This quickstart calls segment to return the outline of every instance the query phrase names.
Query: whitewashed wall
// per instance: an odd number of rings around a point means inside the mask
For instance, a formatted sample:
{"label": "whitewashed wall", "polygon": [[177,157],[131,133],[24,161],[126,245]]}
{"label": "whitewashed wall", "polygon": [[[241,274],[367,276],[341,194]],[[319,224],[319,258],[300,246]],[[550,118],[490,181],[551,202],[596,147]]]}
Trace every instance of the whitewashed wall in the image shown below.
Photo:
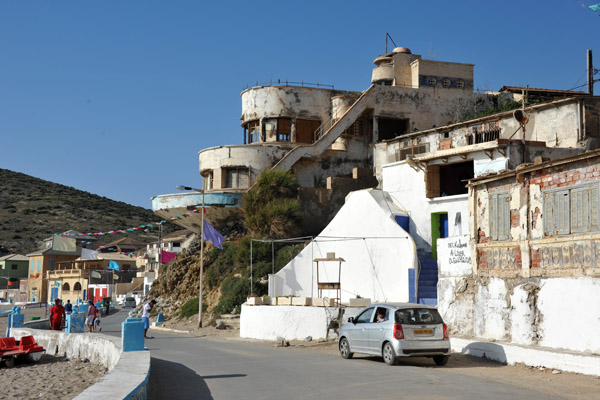
{"label": "whitewashed wall", "polygon": [[[344,205],[323,232],[295,258],[276,274],[273,280],[275,287],[269,289],[272,295],[290,295],[310,297],[318,297],[316,264],[312,260],[316,258],[325,258],[328,252],[335,252],[336,257],[344,258],[341,275],[342,301],[359,296],[377,301],[408,301],[408,269],[416,266],[416,249],[413,239],[394,221],[394,215],[402,214],[391,198],[378,190],[371,189],[349,193]],[[320,267],[326,265],[328,266],[319,270],[320,281],[335,280],[337,276],[337,263],[319,263]],[[335,291],[324,291],[323,296],[334,297]]]}
{"label": "whitewashed wall", "polygon": [[479,279],[473,276],[440,276],[438,284],[438,308],[453,334],[478,338],[500,340],[522,345],[538,345],[556,349],[563,349],[600,355],[600,313],[600,281],[596,278],[558,278],[518,280],[508,280],[496,278],[486,279]]}
{"label": "whitewashed wall", "polygon": [[[389,193],[399,206],[408,211],[410,218],[410,233],[419,248],[431,249],[431,212],[448,212],[448,233],[450,237],[469,234],[468,219],[468,194],[429,199],[425,197],[425,186],[424,175],[422,171],[416,171],[404,161],[391,164],[384,165],[382,170],[383,180],[383,190]],[[457,213],[461,214],[460,223],[457,223]]]}
{"label": "whitewashed wall", "polygon": [[315,340],[326,338],[328,327],[331,317],[332,311],[321,307],[283,306],[250,306],[245,304],[242,305],[240,321],[240,337],[264,340],[276,340],[280,339],[293,340],[303,340],[310,336]]}

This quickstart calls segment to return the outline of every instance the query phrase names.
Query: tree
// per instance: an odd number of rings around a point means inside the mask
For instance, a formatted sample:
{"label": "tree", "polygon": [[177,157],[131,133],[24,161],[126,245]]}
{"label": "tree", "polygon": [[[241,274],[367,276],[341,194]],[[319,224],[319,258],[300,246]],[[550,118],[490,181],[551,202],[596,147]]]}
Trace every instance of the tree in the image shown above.
{"label": "tree", "polygon": [[293,174],[289,171],[270,170],[262,173],[255,185],[244,196],[243,204],[247,229],[255,236],[274,238],[283,238],[293,236],[300,228],[302,220],[298,198],[299,186]]}

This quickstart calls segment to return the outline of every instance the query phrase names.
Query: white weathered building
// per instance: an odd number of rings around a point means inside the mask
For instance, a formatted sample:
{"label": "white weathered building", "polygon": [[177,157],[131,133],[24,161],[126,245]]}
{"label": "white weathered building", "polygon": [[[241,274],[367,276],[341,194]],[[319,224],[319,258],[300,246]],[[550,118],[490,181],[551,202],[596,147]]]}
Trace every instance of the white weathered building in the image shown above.
{"label": "white weathered building", "polygon": [[[330,88],[290,85],[281,82],[249,88],[241,93],[242,109],[243,144],[222,146],[205,149],[199,152],[200,173],[203,178],[205,197],[197,193],[155,196],[152,200],[153,211],[166,218],[182,214],[205,202],[208,208],[207,218],[217,224],[232,219],[243,195],[264,171],[271,169],[281,169],[293,171],[301,187],[302,198],[314,219],[311,226],[315,232],[320,231],[342,205],[345,195],[354,190],[377,186],[377,181],[373,179],[374,145],[399,136],[452,123],[473,115],[492,104],[493,96],[473,92],[473,65],[425,60],[405,48],[398,47],[393,52],[376,57],[370,87],[362,92],[351,92]],[[197,232],[200,226],[197,215],[173,222]]]}

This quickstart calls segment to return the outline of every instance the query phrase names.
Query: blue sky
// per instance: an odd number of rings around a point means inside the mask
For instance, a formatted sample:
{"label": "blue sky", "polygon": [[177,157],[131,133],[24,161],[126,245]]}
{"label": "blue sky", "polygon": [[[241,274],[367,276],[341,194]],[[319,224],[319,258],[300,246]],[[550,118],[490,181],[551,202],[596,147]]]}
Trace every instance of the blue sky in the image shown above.
{"label": "blue sky", "polygon": [[200,187],[197,152],[211,146],[244,143],[239,118],[241,114],[240,92],[249,84],[277,79],[326,83],[345,90],[364,90],[369,86],[374,57],[385,52],[385,32],[389,32],[397,44],[429,59],[475,64],[475,88],[498,90],[503,84],[568,89],[585,83],[586,49],[592,49],[600,69],[600,17],[574,0],[485,2],[479,1],[299,1],[134,1],[50,1],[0,0],[0,168],[5,168],[150,209],[152,195],[176,192],[176,184]]}

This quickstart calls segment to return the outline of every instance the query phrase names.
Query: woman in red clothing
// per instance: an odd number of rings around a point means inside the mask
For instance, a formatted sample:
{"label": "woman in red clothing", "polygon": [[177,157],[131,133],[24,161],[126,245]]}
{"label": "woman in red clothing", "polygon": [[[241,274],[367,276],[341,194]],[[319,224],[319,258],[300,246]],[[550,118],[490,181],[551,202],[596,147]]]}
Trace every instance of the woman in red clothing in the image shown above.
{"label": "woman in red clothing", "polygon": [[56,298],[55,301],[55,305],[51,307],[50,313],[50,317],[49,319],[52,330],[62,330],[62,323],[65,313],[65,309],[60,303],[60,299]]}

